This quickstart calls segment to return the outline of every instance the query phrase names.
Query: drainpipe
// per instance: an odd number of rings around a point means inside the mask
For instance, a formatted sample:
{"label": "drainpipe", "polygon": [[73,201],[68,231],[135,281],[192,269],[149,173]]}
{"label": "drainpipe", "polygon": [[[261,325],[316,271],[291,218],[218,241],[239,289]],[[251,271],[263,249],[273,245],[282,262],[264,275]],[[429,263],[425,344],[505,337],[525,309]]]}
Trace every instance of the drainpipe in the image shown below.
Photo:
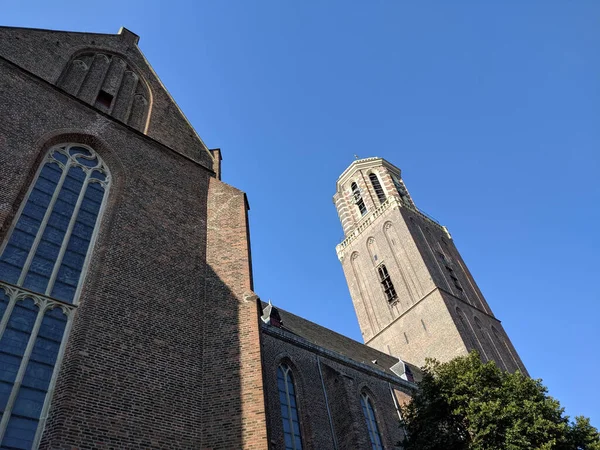
{"label": "drainpipe", "polygon": [[330,408],[327,395],[325,388],[324,381],[322,373],[320,359],[317,355],[317,362],[321,383],[324,395],[326,406],[329,423],[334,447],[334,450],[338,450],[338,446],[334,430],[331,414]]}

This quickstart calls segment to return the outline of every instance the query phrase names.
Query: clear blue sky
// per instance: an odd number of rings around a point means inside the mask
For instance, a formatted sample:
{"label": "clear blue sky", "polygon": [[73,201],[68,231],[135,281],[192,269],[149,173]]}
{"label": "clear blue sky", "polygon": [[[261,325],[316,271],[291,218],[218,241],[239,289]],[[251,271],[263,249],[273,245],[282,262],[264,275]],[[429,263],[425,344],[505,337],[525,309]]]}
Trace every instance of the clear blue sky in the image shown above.
{"label": "clear blue sky", "polygon": [[141,36],[140,47],[207,145],[223,148],[225,181],[249,193],[255,289],[262,298],[360,341],[360,334],[335,247],[343,235],[332,201],[336,179],[354,157],[381,156],[402,168],[405,181],[417,205],[449,228],[457,245],[496,314],[500,319],[533,377],[540,377],[571,415],[584,414],[600,427],[600,394],[597,380],[600,369],[600,296],[598,292],[600,248],[600,152],[600,1],[448,2],[272,0],[268,1],[30,1],[3,2],[0,12],[1,25],[112,33],[125,26]]}

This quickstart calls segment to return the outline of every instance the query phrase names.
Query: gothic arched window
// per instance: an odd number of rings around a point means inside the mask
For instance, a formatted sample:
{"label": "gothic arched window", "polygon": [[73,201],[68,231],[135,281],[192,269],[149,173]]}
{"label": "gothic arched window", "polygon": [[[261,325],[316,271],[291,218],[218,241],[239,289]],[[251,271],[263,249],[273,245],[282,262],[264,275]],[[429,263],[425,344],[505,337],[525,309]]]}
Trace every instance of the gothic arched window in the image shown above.
{"label": "gothic arched window", "polygon": [[386,198],[386,196],[381,185],[377,176],[375,173],[370,173],[369,176],[371,183],[379,201],[381,205],[385,202]]}
{"label": "gothic arched window", "polygon": [[390,276],[385,265],[381,264],[377,269],[381,284],[386,297],[389,302],[393,302],[398,297],[396,292]]}
{"label": "gothic arched window", "polygon": [[367,209],[361,195],[360,190],[355,182],[354,181],[351,185],[352,194],[354,199],[354,201],[359,210],[361,214],[361,216],[363,216],[367,213]]}
{"label": "gothic arched window", "polygon": [[302,444],[299,421],[295,387],[291,370],[289,366],[282,364],[277,368],[277,381],[284,433],[285,447],[286,450],[302,450]]}
{"label": "gothic arched window", "polygon": [[80,146],[65,145],[53,148],[48,154],[40,169],[5,243],[1,250],[0,261],[0,280],[43,294],[68,303],[73,303],[81,281],[87,255],[109,182],[108,172],[101,160],[91,149]]}
{"label": "gothic arched window", "polygon": [[28,449],[37,447],[49,405],[60,357],[90,254],[99,216],[110,184],[110,176],[102,161],[90,148],[78,145],[60,145],[51,149],[46,156],[0,249],[0,414],[0,448]]}
{"label": "gothic arched window", "polygon": [[360,399],[362,408],[366,421],[370,439],[372,446],[373,450],[383,450],[382,442],[373,407],[369,395],[366,393],[362,393]]}

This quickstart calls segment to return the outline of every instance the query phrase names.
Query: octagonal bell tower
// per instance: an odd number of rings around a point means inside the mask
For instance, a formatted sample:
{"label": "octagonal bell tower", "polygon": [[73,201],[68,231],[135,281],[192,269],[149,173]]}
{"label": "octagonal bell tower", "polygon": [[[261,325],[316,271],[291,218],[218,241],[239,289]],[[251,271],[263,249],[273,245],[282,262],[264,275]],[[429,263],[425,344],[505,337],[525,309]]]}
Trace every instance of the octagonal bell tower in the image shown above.
{"label": "octagonal bell tower", "polygon": [[400,169],[381,158],[356,159],[337,180],[334,200],[344,232],[344,240],[335,248],[341,261],[364,340],[367,345],[421,366],[428,356],[446,362],[475,348],[485,360],[494,360],[501,369],[528,373],[499,321],[495,317],[461,257],[448,230],[417,208],[402,179]]}

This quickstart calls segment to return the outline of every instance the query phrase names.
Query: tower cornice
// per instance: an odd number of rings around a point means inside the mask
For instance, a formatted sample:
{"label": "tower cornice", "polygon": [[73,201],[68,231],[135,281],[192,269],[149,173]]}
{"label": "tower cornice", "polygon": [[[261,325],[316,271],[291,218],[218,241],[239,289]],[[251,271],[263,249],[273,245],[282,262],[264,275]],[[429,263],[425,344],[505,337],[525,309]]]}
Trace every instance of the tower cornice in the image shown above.
{"label": "tower cornice", "polygon": [[348,180],[351,177],[358,171],[370,168],[384,166],[392,173],[400,177],[401,175],[401,170],[384,159],[379,157],[371,157],[357,160],[352,162],[345,171],[341,174],[336,183],[336,191],[340,192],[342,187]]}

